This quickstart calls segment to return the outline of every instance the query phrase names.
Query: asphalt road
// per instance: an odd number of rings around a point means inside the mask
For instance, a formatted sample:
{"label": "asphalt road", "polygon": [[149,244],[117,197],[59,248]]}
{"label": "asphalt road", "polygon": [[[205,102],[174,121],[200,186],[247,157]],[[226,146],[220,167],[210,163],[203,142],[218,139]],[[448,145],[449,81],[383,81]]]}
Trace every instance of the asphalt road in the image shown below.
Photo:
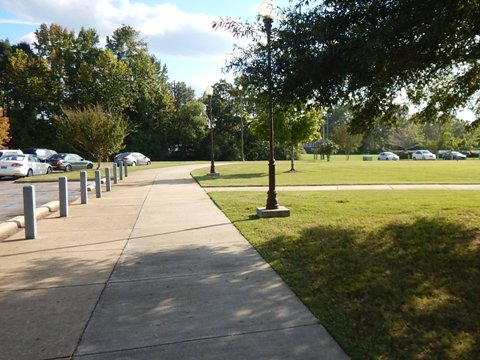
{"label": "asphalt road", "polygon": [[[52,201],[59,200],[58,182],[34,183],[15,183],[13,179],[3,178],[0,181],[0,223],[15,216],[23,215],[23,187],[31,185],[35,188],[36,205],[37,207]],[[78,182],[68,182],[69,201],[75,200],[79,195],[80,186]]]}

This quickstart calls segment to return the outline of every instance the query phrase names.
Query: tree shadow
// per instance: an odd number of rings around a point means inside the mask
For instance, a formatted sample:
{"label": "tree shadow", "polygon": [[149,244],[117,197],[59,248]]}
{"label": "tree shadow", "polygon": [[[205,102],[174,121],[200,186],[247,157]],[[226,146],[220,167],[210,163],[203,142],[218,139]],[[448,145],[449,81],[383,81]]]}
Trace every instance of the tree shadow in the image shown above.
{"label": "tree shadow", "polygon": [[480,290],[480,237],[478,229],[471,229],[444,218],[420,218],[408,224],[391,224],[372,232],[356,229],[331,226],[319,226],[305,229],[296,240],[280,236],[258,246],[258,250],[268,258],[278,272],[319,318],[321,322],[334,333],[353,358],[412,359],[420,358],[463,359],[480,358],[480,312],[478,306]]}

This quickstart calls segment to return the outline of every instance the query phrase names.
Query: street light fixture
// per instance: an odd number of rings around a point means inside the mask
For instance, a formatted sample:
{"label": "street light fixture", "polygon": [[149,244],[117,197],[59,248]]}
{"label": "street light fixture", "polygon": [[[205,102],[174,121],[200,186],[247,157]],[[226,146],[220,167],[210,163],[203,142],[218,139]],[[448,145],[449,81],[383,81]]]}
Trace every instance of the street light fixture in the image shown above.
{"label": "street light fixture", "polygon": [[208,98],[209,108],[209,123],[211,142],[211,162],[210,173],[206,174],[209,176],[219,176],[220,174],[215,172],[214,153],[214,133],[213,135],[214,122],[212,109],[212,105],[213,87],[211,86],[207,86],[205,90],[205,94],[206,94]]}
{"label": "street light fixture", "polygon": [[266,207],[264,208],[257,208],[257,216],[262,218],[279,217],[286,217],[290,216],[290,210],[278,204],[276,188],[275,187],[275,169],[274,146],[274,130],[273,107],[273,101],[272,96],[273,92],[272,69],[272,61],[271,40],[272,24],[276,14],[276,5],[270,0],[262,0],[259,7],[259,14],[263,19],[265,30],[267,37],[267,64],[268,86],[268,105],[269,127],[269,164],[268,168],[269,172],[269,186]]}

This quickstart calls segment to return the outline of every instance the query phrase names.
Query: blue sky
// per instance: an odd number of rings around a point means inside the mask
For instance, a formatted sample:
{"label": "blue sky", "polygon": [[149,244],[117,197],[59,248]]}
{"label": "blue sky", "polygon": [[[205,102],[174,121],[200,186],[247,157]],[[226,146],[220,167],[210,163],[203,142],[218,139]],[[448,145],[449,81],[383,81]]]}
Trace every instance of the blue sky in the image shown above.
{"label": "blue sky", "polygon": [[[230,80],[232,75],[221,73],[226,60],[232,53],[233,44],[240,42],[225,31],[214,31],[211,27],[212,21],[227,17],[251,21],[255,18],[260,0],[133,0],[0,0],[0,39],[8,39],[13,44],[23,41],[34,42],[33,32],[43,23],[49,24],[55,23],[76,32],[82,27],[96,29],[102,38],[112,34],[114,30],[124,24],[132,26],[140,32],[140,36],[147,42],[150,52],[156,55],[161,62],[167,66],[170,80],[183,81],[195,89],[199,96],[207,86],[223,78]],[[275,3],[280,7],[289,5],[289,0],[279,0]]]}

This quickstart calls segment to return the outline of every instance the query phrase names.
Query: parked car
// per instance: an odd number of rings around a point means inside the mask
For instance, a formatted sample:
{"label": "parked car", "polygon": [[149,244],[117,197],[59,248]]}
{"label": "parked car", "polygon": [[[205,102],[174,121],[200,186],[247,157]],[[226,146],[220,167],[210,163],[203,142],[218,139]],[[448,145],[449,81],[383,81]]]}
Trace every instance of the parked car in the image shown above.
{"label": "parked car", "polygon": [[448,151],[442,155],[442,158],[445,160],[465,160],[467,156],[459,152],[455,151]]}
{"label": "parked car", "polygon": [[380,160],[392,160],[397,161],[399,160],[399,156],[392,152],[382,152],[378,155],[377,159]]}
{"label": "parked car", "polygon": [[35,155],[42,160],[46,160],[52,156],[53,155],[58,153],[54,150],[42,148],[26,148],[28,149],[23,149],[23,153],[27,154],[31,154]]}
{"label": "parked car", "polygon": [[83,159],[83,158],[76,154],[70,153],[59,153],[51,156],[47,161],[52,166],[54,170],[61,170],[66,172],[79,169],[89,169],[93,168],[93,162],[88,160]]}
{"label": "parked car", "polygon": [[8,176],[15,177],[28,177],[34,175],[47,174],[52,172],[52,166],[49,164],[41,161],[37,156],[29,154],[13,154],[11,155],[7,155],[0,157],[0,177]]}
{"label": "parked car", "polygon": [[119,163],[123,161],[125,161],[126,162],[128,166],[147,165],[151,165],[151,159],[146,156],[138,152],[124,152],[119,154],[114,157],[114,162],[118,164]]}
{"label": "parked car", "polygon": [[17,149],[0,149],[0,157],[2,157],[8,155],[12,155],[23,154],[23,152],[21,150]]}
{"label": "parked car", "polygon": [[436,159],[436,155],[432,153],[428,150],[416,150],[412,155],[412,159],[415,160],[434,160]]}

